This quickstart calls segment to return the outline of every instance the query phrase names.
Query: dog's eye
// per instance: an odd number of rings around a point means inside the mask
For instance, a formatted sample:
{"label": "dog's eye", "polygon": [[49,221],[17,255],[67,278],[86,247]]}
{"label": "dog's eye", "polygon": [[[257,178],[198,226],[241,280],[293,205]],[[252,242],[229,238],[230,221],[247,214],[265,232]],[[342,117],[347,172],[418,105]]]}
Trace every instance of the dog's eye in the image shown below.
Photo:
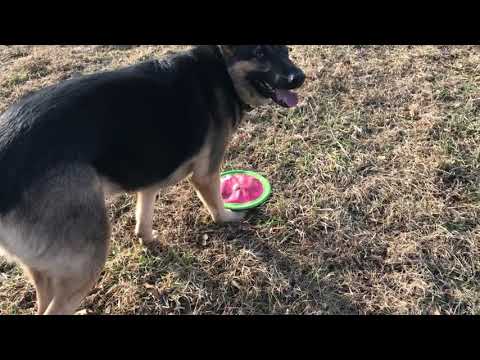
{"label": "dog's eye", "polygon": [[254,51],[254,53],[255,57],[259,59],[263,59],[265,57],[265,53],[262,47],[261,46],[257,46]]}

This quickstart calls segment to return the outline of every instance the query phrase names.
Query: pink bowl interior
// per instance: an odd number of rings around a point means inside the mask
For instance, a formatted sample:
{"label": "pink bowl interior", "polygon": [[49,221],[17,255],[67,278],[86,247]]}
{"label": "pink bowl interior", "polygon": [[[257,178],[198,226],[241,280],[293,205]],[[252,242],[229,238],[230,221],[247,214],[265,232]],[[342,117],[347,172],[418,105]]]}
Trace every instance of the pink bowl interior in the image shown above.
{"label": "pink bowl interior", "polygon": [[247,203],[255,200],[261,196],[264,190],[261,182],[254,177],[244,174],[237,174],[233,175],[229,175],[223,178],[221,184],[221,191],[222,197],[225,203]]}

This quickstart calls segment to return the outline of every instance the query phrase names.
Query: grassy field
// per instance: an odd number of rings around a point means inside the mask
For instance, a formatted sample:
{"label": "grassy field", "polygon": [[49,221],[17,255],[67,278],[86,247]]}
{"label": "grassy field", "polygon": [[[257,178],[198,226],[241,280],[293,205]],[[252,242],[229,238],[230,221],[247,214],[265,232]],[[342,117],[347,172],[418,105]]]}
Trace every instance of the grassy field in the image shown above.
{"label": "grassy field", "polygon": [[[265,107],[251,113],[229,148],[225,168],[256,169],[270,178],[275,193],[267,205],[250,213],[246,221],[237,226],[214,226],[187,181],[164,191],[157,202],[154,221],[160,240],[153,248],[143,248],[133,240],[135,195],[126,194],[108,201],[113,227],[111,252],[100,281],[81,305],[81,313],[134,314],[480,314],[480,52],[477,47],[401,46],[295,46],[292,54],[308,75],[300,106],[294,111]],[[0,47],[0,111],[29,91],[81,74],[119,67],[154,57],[183,47],[165,46],[124,47],[120,46]],[[33,314],[36,294],[16,266],[0,261],[0,314]]]}

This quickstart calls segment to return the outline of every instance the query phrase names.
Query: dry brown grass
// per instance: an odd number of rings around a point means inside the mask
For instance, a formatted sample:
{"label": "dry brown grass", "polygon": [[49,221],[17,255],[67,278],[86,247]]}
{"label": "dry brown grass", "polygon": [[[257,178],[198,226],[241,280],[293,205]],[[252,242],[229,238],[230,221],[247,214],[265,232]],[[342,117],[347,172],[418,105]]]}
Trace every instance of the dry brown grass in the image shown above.
{"label": "dry brown grass", "polygon": [[[124,195],[111,201],[109,207],[113,225],[111,254],[99,283],[81,306],[90,313],[136,314],[480,314],[480,55],[475,47],[397,46],[299,46],[294,49],[294,56],[307,72],[309,79],[303,91],[303,104],[294,111],[265,107],[253,113],[240,130],[230,148],[225,168],[251,168],[267,174],[274,188],[273,197],[266,206],[251,213],[246,222],[238,226],[221,227],[213,225],[186,181],[162,194],[157,204],[154,223],[162,239],[155,248],[143,249],[132,241],[134,221],[134,196]],[[0,111],[27,92],[73,75],[117,67],[160,55],[175,47],[167,46],[122,48],[89,46],[57,47],[0,47]],[[31,314],[34,310],[34,291],[15,266],[0,262],[0,313]]]}

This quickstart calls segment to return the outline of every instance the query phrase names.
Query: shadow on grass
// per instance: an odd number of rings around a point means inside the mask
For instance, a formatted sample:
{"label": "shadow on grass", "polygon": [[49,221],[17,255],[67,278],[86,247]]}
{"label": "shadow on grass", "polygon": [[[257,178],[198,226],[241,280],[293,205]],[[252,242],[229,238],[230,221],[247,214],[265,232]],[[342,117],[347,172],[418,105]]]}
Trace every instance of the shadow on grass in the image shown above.
{"label": "shadow on grass", "polygon": [[[227,245],[233,252],[238,254],[246,250],[252,253],[262,253],[260,263],[267,268],[269,273],[274,272],[275,278],[287,280],[288,286],[283,286],[267,280],[263,274],[251,284],[257,290],[240,289],[230,283],[225,283],[222,273],[227,272],[227,266],[221,266],[215,269],[213,273],[205,269],[200,261],[191,261],[186,269],[178,271],[178,277],[187,283],[196,282],[198,286],[207,292],[206,298],[213,299],[223,299],[215,303],[206,304],[198,313],[221,314],[346,314],[359,314],[358,310],[342,293],[337,275],[326,269],[317,269],[310,264],[304,264],[290,256],[283,254],[277,243],[269,241],[259,236],[255,226],[269,220],[268,216],[258,209],[248,213],[248,222],[237,225],[218,226],[213,224],[197,225],[182,241],[196,244],[198,252],[202,253],[201,234],[211,234],[211,240],[209,244],[203,245],[205,249]],[[148,246],[148,251],[153,255],[162,258],[162,262],[168,267],[178,267],[177,259],[168,255],[165,247],[158,244]],[[192,313],[193,304],[182,304],[184,309],[181,313],[188,314]],[[181,258],[183,252],[182,246],[178,245],[176,250]],[[230,261],[227,254],[226,262]]]}

